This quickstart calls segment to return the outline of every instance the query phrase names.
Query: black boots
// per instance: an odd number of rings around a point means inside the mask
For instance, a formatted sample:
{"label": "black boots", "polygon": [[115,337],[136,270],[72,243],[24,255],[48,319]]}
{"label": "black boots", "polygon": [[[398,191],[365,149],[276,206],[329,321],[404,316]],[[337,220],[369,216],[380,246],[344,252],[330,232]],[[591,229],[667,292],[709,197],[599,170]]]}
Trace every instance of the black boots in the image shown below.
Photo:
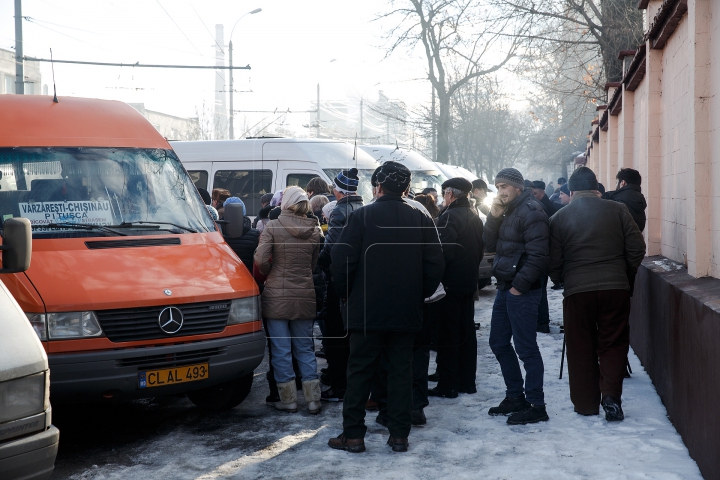
{"label": "black boots", "polygon": [[507,424],[512,425],[522,425],[550,420],[547,414],[545,405],[532,405],[527,409],[510,415],[507,420]]}
{"label": "black boots", "polygon": [[439,386],[428,390],[428,396],[433,397],[454,398],[458,398],[458,390],[452,390],[440,389]]}
{"label": "black boots", "polygon": [[603,399],[601,404],[605,412],[606,416],[606,421],[624,421],[624,413],[619,402],[611,397],[607,396],[603,398]]}
{"label": "black boots", "polygon": [[494,416],[503,415],[507,415],[528,409],[532,405],[526,400],[524,395],[512,398],[507,397],[501,402],[499,406],[490,408],[487,414]]}

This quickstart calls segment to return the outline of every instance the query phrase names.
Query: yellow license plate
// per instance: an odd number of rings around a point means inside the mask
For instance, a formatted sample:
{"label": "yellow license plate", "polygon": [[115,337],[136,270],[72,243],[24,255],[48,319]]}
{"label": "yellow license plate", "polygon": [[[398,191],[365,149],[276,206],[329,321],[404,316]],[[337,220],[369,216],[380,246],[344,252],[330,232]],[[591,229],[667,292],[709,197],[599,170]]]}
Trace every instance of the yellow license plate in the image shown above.
{"label": "yellow license plate", "polygon": [[145,388],[172,385],[202,380],[209,378],[209,368],[207,363],[164,369],[150,370],[138,373],[139,388]]}

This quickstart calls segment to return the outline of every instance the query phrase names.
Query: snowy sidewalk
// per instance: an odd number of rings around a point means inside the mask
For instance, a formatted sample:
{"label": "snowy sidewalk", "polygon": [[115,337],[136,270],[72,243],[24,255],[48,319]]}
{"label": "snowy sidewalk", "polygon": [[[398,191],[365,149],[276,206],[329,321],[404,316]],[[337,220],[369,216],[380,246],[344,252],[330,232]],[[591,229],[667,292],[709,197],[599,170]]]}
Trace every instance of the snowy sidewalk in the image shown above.
{"label": "snowy sidewalk", "polygon": [[[267,389],[263,374],[257,374],[252,395],[223,419],[223,425],[208,431],[197,425],[177,425],[169,433],[146,442],[121,464],[98,465],[70,478],[117,479],[149,478],[208,479],[227,478],[284,478],[301,479],[346,478],[397,479],[415,478],[550,479],[685,479],[702,478],[698,468],[667,417],[666,412],[650,380],[634,354],[630,358],[634,375],[625,382],[623,401],[626,421],[610,424],[602,416],[586,417],[574,413],[569,397],[566,368],[563,380],[558,379],[562,339],[555,325],[551,335],[539,334],[539,342],[545,365],[545,394],[550,421],[528,426],[507,426],[505,417],[489,417],[486,410],[504,398],[504,386],[498,365],[488,345],[490,313],[495,291],[487,287],[476,304],[476,320],[482,324],[478,334],[478,352],[477,395],[461,395],[455,399],[432,399],[426,411],[429,425],[412,429],[408,453],[392,453],[386,445],[389,431],[374,422],[376,412],[368,412],[366,422],[369,428],[365,440],[367,451],[361,455],[328,449],[326,441],[342,432],[341,404],[328,405],[319,416],[310,416],[305,410],[293,415],[276,412],[263,404]],[[561,293],[550,291],[551,324],[561,323]]]}

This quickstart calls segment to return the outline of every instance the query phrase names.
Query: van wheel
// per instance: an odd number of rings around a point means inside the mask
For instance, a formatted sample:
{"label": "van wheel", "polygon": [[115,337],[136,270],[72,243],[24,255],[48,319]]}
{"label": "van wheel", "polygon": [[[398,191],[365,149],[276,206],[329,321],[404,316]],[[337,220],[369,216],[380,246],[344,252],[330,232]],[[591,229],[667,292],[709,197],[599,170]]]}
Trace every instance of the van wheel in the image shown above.
{"label": "van wheel", "polygon": [[250,392],[253,380],[253,371],[251,373],[241,378],[217,385],[190,392],[187,392],[187,396],[192,403],[198,407],[210,411],[221,411],[231,409],[243,402]]}

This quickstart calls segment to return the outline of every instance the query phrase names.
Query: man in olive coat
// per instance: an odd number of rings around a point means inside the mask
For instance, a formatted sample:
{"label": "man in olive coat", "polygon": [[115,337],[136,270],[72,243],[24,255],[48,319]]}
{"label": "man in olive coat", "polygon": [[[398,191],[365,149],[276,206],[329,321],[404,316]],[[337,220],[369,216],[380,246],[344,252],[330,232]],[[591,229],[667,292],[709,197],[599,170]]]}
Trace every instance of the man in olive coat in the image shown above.
{"label": "man in olive coat", "polygon": [[577,413],[584,415],[597,415],[601,404],[609,421],[621,421],[624,417],[621,405],[622,388],[629,347],[630,280],[640,265],[646,250],[644,239],[626,206],[621,203],[601,199],[597,196],[598,184],[595,174],[588,167],[579,167],[569,179],[571,202],[550,219],[550,276],[554,283],[563,282],[565,286],[563,307],[571,400]]}

